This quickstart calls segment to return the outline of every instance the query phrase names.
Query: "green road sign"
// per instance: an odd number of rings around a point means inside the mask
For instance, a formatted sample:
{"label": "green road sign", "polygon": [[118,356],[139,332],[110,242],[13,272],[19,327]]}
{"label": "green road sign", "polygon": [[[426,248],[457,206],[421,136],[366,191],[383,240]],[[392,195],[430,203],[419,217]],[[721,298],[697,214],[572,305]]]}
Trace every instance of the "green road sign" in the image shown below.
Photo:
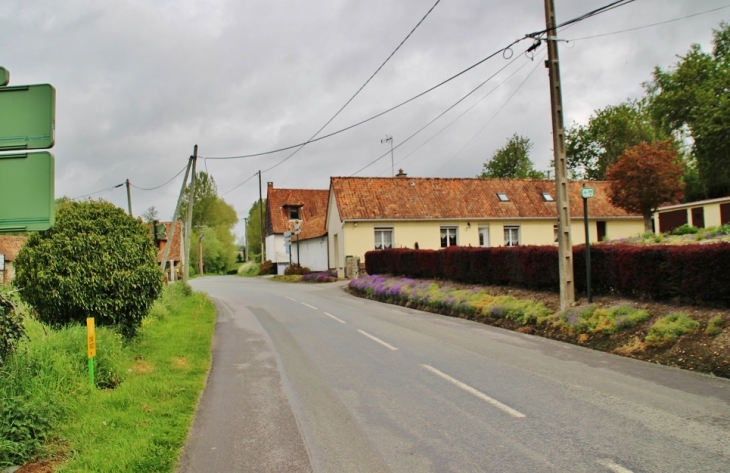
{"label": "green road sign", "polygon": [[591,198],[595,196],[594,189],[592,188],[586,187],[582,187],[584,188],[581,188],[581,197],[585,199]]}
{"label": "green road sign", "polygon": [[54,143],[55,119],[55,90],[50,84],[42,84],[38,85],[0,87],[0,150],[37,149],[45,149],[53,147]]}
{"label": "green road sign", "polygon": [[37,231],[49,229],[54,223],[54,156],[48,152],[33,153],[13,154],[0,155],[0,232],[33,230]]}
{"label": "green road sign", "polygon": [[0,86],[5,86],[9,83],[9,79],[10,75],[8,70],[3,67],[0,67]]}

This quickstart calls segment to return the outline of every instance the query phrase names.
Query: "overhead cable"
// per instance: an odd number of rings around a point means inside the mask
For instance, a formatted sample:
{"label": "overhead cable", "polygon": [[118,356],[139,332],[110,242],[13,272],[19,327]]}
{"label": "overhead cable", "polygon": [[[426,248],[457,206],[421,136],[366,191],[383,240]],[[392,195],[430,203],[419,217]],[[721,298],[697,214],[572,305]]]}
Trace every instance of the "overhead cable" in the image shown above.
{"label": "overhead cable", "polygon": [[728,8],[730,8],[730,5],[724,6],[696,13],[681,17],[663,21],[645,25],[626,29],[612,32],[588,36],[569,40],[570,41],[578,41],[602,37],[623,33],[670,23],[717,11]]}
{"label": "overhead cable", "polygon": [[177,172],[174,176],[164,183],[155,187],[147,188],[139,187],[131,183],[129,185],[139,190],[145,191],[149,191],[158,189],[168,184],[174,180],[176,178],[187,168],[187,163],[181,170]]}
{"label": "overhead cable", "polygon": [[[518,55],[504,66],[498,70],[457,101],[442,112],[418,130],[393,148],[394,150],[402,146],[413,138],[430,125],[440,118],[459,104],[478,90],[497,75],[508,67],[522,56]],[[349,177],[351,177],[366,169],[391,153],[392,152],[388,151],[358,170]]]}

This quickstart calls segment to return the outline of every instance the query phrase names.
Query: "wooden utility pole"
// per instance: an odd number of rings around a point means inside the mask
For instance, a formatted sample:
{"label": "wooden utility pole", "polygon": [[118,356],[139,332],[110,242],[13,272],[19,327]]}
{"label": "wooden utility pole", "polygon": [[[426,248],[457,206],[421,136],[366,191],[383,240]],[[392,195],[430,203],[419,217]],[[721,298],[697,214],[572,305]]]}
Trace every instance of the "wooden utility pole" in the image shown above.
{"label": "wooden utility pole", "polygon": [[259,169],[258,173],[259,177],[259,191],[260,223],[260,229],[261,251],[261,262],[265,262],[265,245],[264,236],[265,234],[264,229],[262,192],[262,187],[261,172]]}
{"label": "wooden utility pole", "polygon": [[194,147],[194,153],[191,157],[192,164],[191,169],[190,189],[188,199],[187,215],[185,227],[185,263],[183,269],[183,282],[186,283],[188,282],[190,266],[191,231],[192,223],[193,205],[194,201],[196,178],[196,167],[198,146],[197,143]]}
{"label": "wooden utility pole", "polygon": [[[202,277],[203,275],[203,244],[204,238],[202,234],[199,237],[198,253],[199,263],[199,273]],[[202,229],[201,227],[201,231],[202,233]]]}
{"label": "wooden utility pole", "polygon": [[[168,235],[167,243],[163,252],[161,266],[162,271],[164,272],[166,268],[167,259],[169,255],[170,249],[174,241],[176,230],[176,223],[181,203],[187,183],[192,163],[192,157],[190,157],[188,163],[184,179],[181,188],[177,202],[172,220],[170,231]],[[174,279],[171,274],[170,280]]]}
{"label": "wooden utility pole", "polygon": [[128,203],[128,207],[129,215],[132,216],[132,209],[131,198],[130,183],[129,179],[126,179],[126,187]]}
{"label": "wooden utility pole", "polygon": [[546,30],[548,57],[546,64],[549,70],[549,74],[551,98],[554,157],[556,188],[556,198],[558,217],[559,269],[560,281],[560,302],[562,311],[568,308],[575,303],[575,293],[573,271],[573,262],[569,200],[569,182],[567,176],[562,101],[555,15],[553,0],[545,0]]}

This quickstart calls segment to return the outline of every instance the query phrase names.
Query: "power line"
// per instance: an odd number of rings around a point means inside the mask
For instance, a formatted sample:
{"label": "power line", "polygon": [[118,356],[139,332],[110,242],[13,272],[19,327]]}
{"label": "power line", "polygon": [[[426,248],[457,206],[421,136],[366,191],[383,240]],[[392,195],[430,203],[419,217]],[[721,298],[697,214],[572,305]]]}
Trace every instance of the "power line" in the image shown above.
{"label": "power line", "polygon": [[[554,26],[554,30],[568,26],[609,11],[634,2],[636,0],[617,0],[608,4],[588,12],[559,24]],[[536,39],[549,32],[549,29],[545,29],[526,35]]]}
{"label": "power line", "polygon": [[674,22],[717,11],[728,8],[730,8],[730,5],[724,6],[701,12],[696,13],[681,17],[636,27],[612,32],[589,36],[570,40],[571,41],[578,41],[608,36],[642,29]]}
{"label": "power line", "polygon": [[[397,165],[402,162],[438,136],[455,123],[480,103],[484,100],[521,70],[529,63],[527,62],[514,71],[499,84],[492,89],[486,94],[460,114],[440,130],[416,148],[396,162]],[[515,60],[520,57],[518,56]]]}
{"label": "power line", "polygon": [[234,190],[238,188],[252,179],[258,175],[258,172],[248,178],[231,189],[220,195],[222,197],[228,194]]}
{"label": "power line", "polygon": [[443,166],[436,171],[436,175],[468,147],[483,131],[496,117],[504,108],[511,100],[528,80],[538,67],[543,61],[541,59],[536,65],[528,75],[495,113],[479,131],[451,158],[445,162]]}
{"label": "power line", "polygon": [[[445,110],[414,133],[393,148],[396,149],[403,145],[455,107],[460,103],[479,89],[498,74],[515,62],[521,56],[517,56],[485,80],[479,84],[473,89],[450,106]],[[377,162],[390,153],[391,152],[386,152],[351,175],[354,176]],[[398,162],[401,162],[404,158]]]}
{"label": "power line", "polygon": [[108,191],[111,191],[117,188],[121,187],[125,185],[125,183],[121,183],[121,184],[106,188],[86,194],[70,199],[72,200],[76,200],[91,196],[100,193]]}
{"label": "power line", "polygon": [[149,191],[158,189],[168,184],[174,180],[176,178],[187,168],[187,163],[181,170],[177,172],[174,176],[164,183],[155,187],[147,188],[139,187],[135,185],[130,183],[130,185],[136,189],[144,191]]}
{"label": "power line", "polygon": [[394,106],[368,118],[356,123],[331,133],[309,140],[305,142],[265,152],[245,155],[222,157],[207,157],[204,159],[219,160],[240,159],[268,155],[295,148],[326,139],[344,132],[371,121],[397,109],[427,94],[466,73],[497,55],[509,49],[526,38],[521,38],[514,41],[507,46],[500,49],[489,55],[465,69],[422,92]]}
{"label": "power line", "polygon": [[267,172],[277,167],[295,155],[300,151],[331,123],[356,97],[378,73],[410,37],[429,15],[440,2],[442,0],[437,0],[433,5],[415,26],[394,50],[390,54],[385,60],[365,82],[347,101],[319,130],[312,135],[308,141],[285,158],[262,172]]}

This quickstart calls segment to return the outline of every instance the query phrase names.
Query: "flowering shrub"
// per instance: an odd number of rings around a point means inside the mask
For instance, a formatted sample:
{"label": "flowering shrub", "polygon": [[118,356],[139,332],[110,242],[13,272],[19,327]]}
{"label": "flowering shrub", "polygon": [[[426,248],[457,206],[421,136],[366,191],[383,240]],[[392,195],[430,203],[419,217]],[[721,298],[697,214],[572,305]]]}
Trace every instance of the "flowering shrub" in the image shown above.
{"label": "flowering shrub", "polygon": [[699,323],[691,318],[683,312],[670,314],[656,321],[650,328],[645,340],[646,345],[657,347],[672,344],[682,335],[689,334],[696,332],[699,327]]}
{"label": "flowering shrub", "polygon": [[599,308],[593,305],[572,308],[558,314],[556,324],[565,328],[571,333],[587,333],[592,334],[601,333],[612,334],[620,330],[634,327],[650,318],[648,311],[636,308],[628,304],[624,304],[606,308]]}
{"label": "flowering shrub", "polygon": [[301,281],[311,283],[320,283],[335,282],[337,279],[336,274],[331,271],[324,272],[311,272],[302,276]]}

